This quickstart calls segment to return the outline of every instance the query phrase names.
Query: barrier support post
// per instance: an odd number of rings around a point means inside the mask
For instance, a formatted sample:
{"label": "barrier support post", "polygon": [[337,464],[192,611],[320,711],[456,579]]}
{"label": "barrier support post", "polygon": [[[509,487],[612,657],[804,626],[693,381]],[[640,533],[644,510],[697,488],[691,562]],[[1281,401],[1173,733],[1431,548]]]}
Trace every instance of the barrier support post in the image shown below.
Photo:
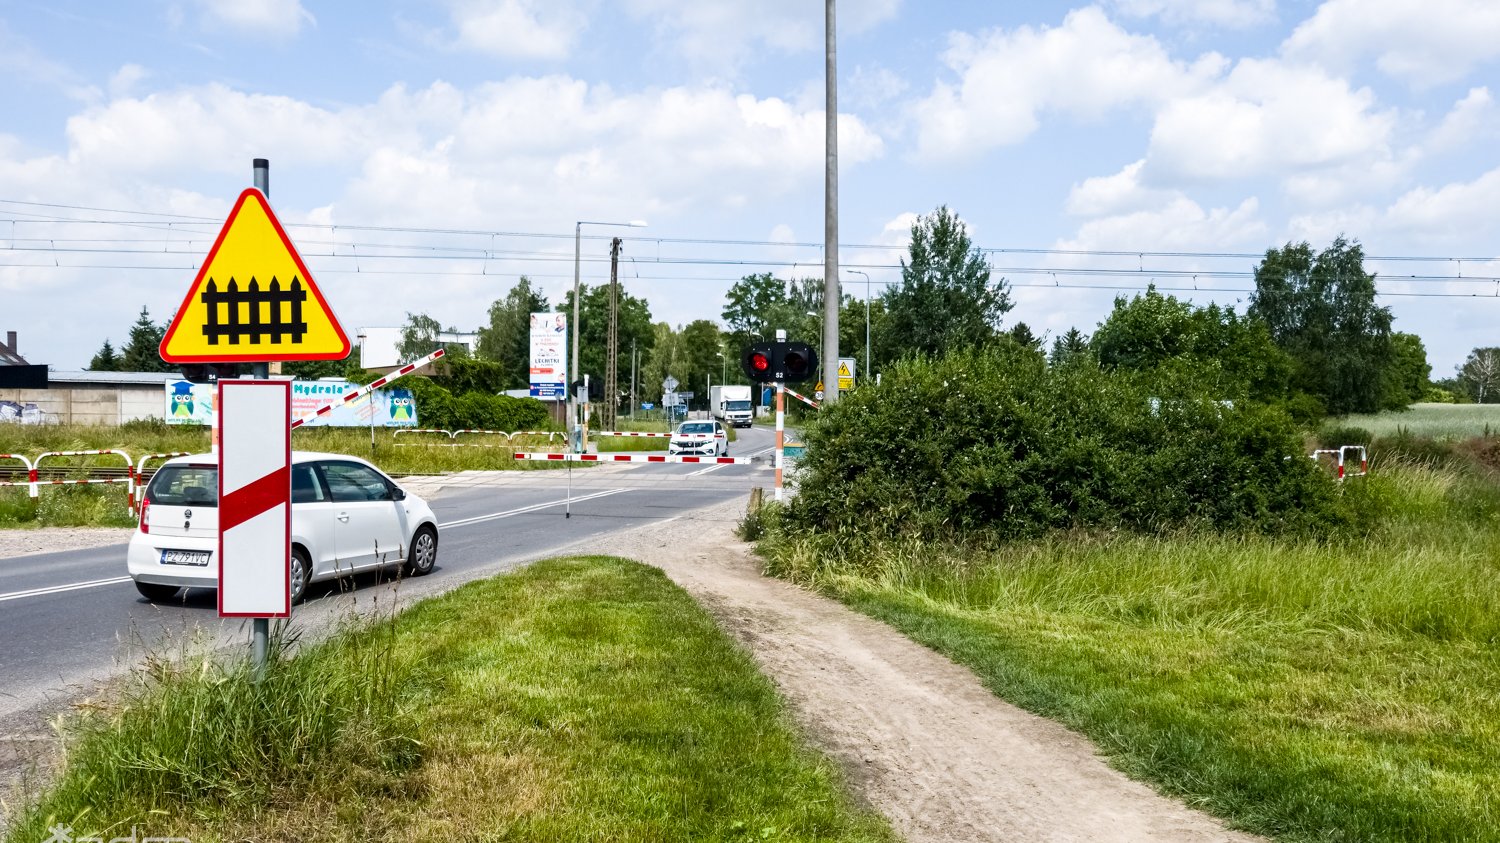
{"label": "barrier support post", "polygon": [[775,476],[775,500],[780,503],[783,499],[784,421],[784,383],[778,381],[776,385],[775,436],[774,472]]}

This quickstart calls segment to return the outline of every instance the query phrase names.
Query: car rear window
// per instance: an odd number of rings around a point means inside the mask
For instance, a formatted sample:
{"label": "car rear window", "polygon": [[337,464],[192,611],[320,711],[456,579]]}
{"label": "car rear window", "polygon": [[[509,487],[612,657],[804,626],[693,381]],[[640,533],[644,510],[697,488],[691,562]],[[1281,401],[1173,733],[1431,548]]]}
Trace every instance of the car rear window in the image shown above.
{"label": "car rear window", "polygon": [[217,467],[210,465],[182,465],[165,465],[154,474],[145,496],[154,504],[172,506],[217,507]]}
{"label": "car rear window", "polygon": [[692,434],[705,434],[714,432],[714,425],[711,423],[689,423],[681,425],[679,429],[679,433]]}

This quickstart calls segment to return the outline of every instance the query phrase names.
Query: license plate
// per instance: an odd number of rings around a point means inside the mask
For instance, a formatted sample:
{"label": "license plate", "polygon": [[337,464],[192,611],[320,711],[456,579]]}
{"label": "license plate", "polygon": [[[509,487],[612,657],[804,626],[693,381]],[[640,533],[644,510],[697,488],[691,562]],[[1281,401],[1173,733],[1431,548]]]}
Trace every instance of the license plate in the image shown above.
{"label": "license plate", "polygon": [[161,555],[161,563],[170,565],[205,566],[209,563],[210,551],[178,550],[162,550]]}

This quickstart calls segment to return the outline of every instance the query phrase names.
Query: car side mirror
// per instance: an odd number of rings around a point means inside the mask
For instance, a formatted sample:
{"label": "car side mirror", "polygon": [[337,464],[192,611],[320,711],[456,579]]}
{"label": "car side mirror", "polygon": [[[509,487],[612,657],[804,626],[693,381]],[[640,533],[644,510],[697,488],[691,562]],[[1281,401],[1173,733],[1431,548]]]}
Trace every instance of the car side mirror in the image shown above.
{"label": "car side mirror", "polygon": [[401,487],[394,487],[391,489],[390,496],[391,500],[396,501],[404,501],[407,496],[406,492]]}

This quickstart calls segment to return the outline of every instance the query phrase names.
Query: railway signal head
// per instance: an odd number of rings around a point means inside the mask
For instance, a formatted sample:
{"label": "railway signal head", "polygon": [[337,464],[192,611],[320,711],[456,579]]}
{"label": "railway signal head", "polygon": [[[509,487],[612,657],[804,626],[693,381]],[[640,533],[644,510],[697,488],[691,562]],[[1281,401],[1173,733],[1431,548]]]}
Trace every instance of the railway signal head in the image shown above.
{"label": "railway signal head", "polygon": [[741,359],[742,369],[751,382],[764,383],[778,381],[792,383],[809,380],[816,375],[817,356],[808,344],[797,342],[763,342],[750,345],[744,351]]}

